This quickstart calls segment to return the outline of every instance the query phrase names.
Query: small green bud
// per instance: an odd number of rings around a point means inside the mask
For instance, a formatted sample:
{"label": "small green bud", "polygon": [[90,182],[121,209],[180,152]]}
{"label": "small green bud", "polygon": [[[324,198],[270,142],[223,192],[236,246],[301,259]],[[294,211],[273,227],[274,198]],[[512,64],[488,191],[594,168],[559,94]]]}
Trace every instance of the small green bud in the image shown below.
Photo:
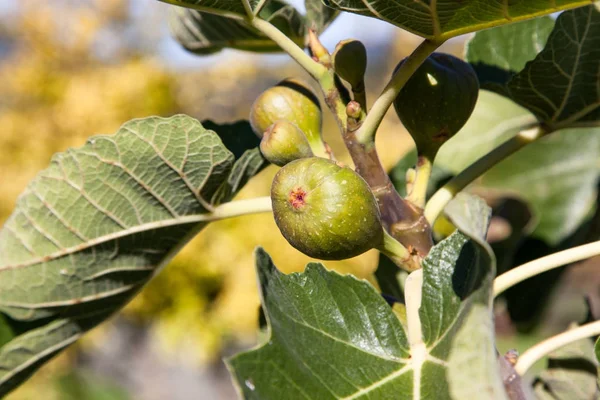
{"label": "small green bud", "polygon": [[350,101],[347,105],[346,108],[346,112],[347,116],[351,118],[356,119],[360,118],[362,110],[361,106],[358,102],[354,101]]}
{"label": "small green bud", "polygon": [[343,259],[357,256],[370,249],[380,247],[384,240],[384,232],[381,225],[377,201],[366,183],[358,174],[348,167],[341,167],[334,162],[326,159],[313,157],[293,161],[283,167],[274,178],[271,190],[271,195],[275,220],[282,234],[292,246],[311,257],[322,259]]}
{"label": "small green bud", "polygon": [[[438,53],[433,53],[415,72],[407,82],[394,101],[395,110],[403,124],[415,141],[419,153],[433,159],[441,146],[461,129],[469,118],[475,106],[478,97],[479,85],[476,73],[470,65],[458,58],[448,54]],[[395,69],[399,68],[403,61]]]}
{"label": "small green bud", "polygon": [[354,88],[359,88],[364,85],[364,76],[366,72],[367,64],[367,54],[366,49],[363,43],[357,40],[351,39],[347,40],[344,40],[338,43],[333,54],[334,71]]}
{"label": "small green bud", "polygon": [[260,142],[260,151],[267,160],[275,165],[282,166],[294,160],[302,158],[312,157],[313,154],[309,144],[303,132],[291,122],[282,120],[275,123],[266,130]]}

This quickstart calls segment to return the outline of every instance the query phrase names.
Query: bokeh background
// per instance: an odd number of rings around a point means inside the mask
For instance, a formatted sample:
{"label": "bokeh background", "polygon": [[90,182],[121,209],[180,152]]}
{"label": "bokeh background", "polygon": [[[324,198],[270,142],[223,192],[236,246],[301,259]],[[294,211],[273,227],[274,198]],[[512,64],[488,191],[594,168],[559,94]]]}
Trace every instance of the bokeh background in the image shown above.
{"label": "bokeh background", "polygon": [[[260,55],[229,50],[201,58],[187,53],[170,37],[166,21],[168,6],[155,0],[1,0],[0,5],[0,223],[8,217],[20,192],[38,171],[46,167],[53,153],[83,144],[88,136],[115,132],[126,120],[153,115],[168,116],[181,113],[222,123],[247,118],[251,104],[258,94],[283,78],[293,76],[310,80],[286,55]],[[236,394],[221,358],[255,344],[259,303],[252,254],[256,245],[263,245],[284,272],[301,271],[309,259],[290,247],[278,232],[271,215],[255,215],[213,223],[194,239],[153,282],[122,312],[41,369],[31,380],[8,396],[8,400],[43,399],[51,400],[200,399],[234,399]],[[352,15],[341,15],[321,38],[331,51],[339,40],[356,37],[366,43],[369,53],[369,71],[366,82],[371,99],[380,91],[395,65],[417,45],[420,39],[376,20]],[[383,164],[389,169],[414,145],[394,114],[390,111],[378,136]],[[378,255],[373,252],[342,262],[327,262],[327,267],[368,279],[375,267]],[[519,336],[498,310],[503,347],[525,347],[543,333]],[[266,195],[276,168],[271,166],[258,175],[239,195],[239,199]],[[331,117],[325,116],[325,137],[342,160],[348,160]],[[558,293],[579,292],[586,275],[581,268],[570,274]],[[463,40],[447,42],[443,51],[462,54]],[[560,330],[566,323],[558,318],[552,326]]]}

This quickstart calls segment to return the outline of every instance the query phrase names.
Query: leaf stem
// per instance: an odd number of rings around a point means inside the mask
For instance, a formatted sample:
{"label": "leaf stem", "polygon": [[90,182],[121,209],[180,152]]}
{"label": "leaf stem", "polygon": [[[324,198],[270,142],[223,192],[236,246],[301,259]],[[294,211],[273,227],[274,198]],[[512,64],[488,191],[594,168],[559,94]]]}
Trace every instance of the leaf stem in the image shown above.
{"label": "leaf stem", "polygon": [[411,272],[420,268],[419,262],[413,258],[411,254],[406,247],[405,247],[388,233],[385,229],[383,229],[384,237],[382,246],[378,249],[389,258],[398,266],[407,271]]}
{"label": "leaf stem", "polygon": [[525,280],[542,273],[559,267],[595,256],[600,255],[600,241],[596,241],[591,243],[579,246],[549,255],[524,264],[512,269],[497,277],[494,281],[493,292],[495,297],[502,293],[511,287]]}
{"label": "leaf stem", "polygon": [[536,126],[530,129],[523,130],[513,137],[491,151],[472,164],[452,179],[435,193],[427,203],[424,214],[429,223],[433,224],[450,200],[460,191],[491,168],[528,144],[533,142],[550,132]]}
{"label": "leaf stem", "polygon": [[369,111],[365,120],[361,127],[356,133],[356,137],[360,143],[365,144],[373,141],[375,134],[385,115],[402,88],[412,75],[427,58],[432,53],[445,41],[435,41],[430,39],[426,39],[408,56],[386,86]]}
{"label": "leaf stem", "polygon": [[301,48],[292,40],[285,35],[280,30],[270,23],[257,17],[247,19],[249,24],[264,34],[276,43],[281,48],[285,51],[302,67],[313,77],[318,80],[327,73],[328,69],[313,59]]}
{"label": "leaf stem", "polygon": [[595,336],[600,334],[600,321],[595,321],[567,331],[543,341],[532,347],[520,356],[515,367],[516,372],[522,376],[539,360],[550,353],[575,341],[590,337]]}
{"label": "leaf stem", "polygon": [[418,207],[423,208],[425,204],[428,185],[432,170],[432,161],[429,157],[422,155],[418,156],[417,164],[415,169],[416,173],[415,179],[411,184],[411,189],[406,198]]}
{"label": "leaf stem", "polygon": [[206,218],[202,221],[212,221],[251,214],[253,214],[272,211],[272,204],[270,196],[264,196],[255,198],[233,201],[222,204],[216,207],[212,212],[205,214]]}

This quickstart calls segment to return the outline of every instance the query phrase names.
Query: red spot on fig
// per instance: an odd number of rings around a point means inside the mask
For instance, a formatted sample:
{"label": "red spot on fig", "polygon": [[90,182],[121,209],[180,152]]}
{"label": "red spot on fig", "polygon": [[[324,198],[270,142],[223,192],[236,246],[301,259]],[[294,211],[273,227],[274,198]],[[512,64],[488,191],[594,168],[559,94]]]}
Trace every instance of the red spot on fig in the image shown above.
{"label": "red spot on fig", "polygon": [[307,193],[306,192],[303,188],[299,187],[294,187],[291,191],[289,197],[289,201],[293,208],[297,210],[303,207],[306,203],[306,197]]}

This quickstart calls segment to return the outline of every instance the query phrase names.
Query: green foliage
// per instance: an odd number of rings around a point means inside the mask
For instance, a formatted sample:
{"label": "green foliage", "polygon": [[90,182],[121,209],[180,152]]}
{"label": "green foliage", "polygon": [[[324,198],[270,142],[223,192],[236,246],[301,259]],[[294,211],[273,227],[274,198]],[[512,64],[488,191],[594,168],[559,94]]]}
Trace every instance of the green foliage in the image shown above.
{"label": "green foliage", "polygon": [[[496,366],[491,323],[482,327],[482,322],[490,319],[490,293],[493,263],[489,250],[482,240],[489,210],[481,201],[471,197],[463,197],[456,202],[451,212],[458,226],[466,222],[465,231],[478,236],[473,242],[464,234],[458,232],[436,246],[424,261],[423,268],[409,277],[407,296],[408,329],[404,329],[383,298],[366,282],[325,270],[320,264],[309,264],[305,272],[286,276],[279,272],[265,252],[260,248],[256,254],[263,306],[270,328],[270,337],[259,348],[234,357],[229,362],[241,391],[247,399],[264,399],[313,397],[327,399],[364,397],[409,399],[434,397],[440,399],[463,394],[474,387],[464,388],[465,375],[479,384],[475,390],[482,390],[493,399],[505,399]],[[477,214],[484,225],[474,225],[466,219]],[[476,342],[467,340],[475,331]]]}
{"label": "green foliage", "polygon": [[[277,44],[244,21],[187,8],[173,7],[170,13],[169,23],[172,34],[186,50],[201,55],[215,53],[227,47],[242,50],[260,52],[277,52],[281,50]],[[304,39],[304,18],[294,7],[283,2],[272,0],[259,12],[259,17],[273,24],[295,42],[302,43]]]}
{"label": "green foliage", "polygon": [[[521,69],[515,69],[526,61],[544,40],[547,34],[550,22],[524,25],[524,29],[501,30],[496,34],[492,32],[483,35],[469,50],[469,60],[483,63],[486,67],[494,67],[510,77],[503,82],[495,82],[501,87],[491,86],[532,112],[541,121],[553,129],[583,125],[597,126],[597,122],[600,117],[600,91],[592,83],[597,77],[597,65],[600,54],[600,10],[594,5],[588,6],[565,12],[559,16],[543,50],[530,62]],[[501,65],[503,56],[514,48],[514,42],[523,40],[523,35],[534,39],[524,41],[528,46],[521,47],[519,57],[515,57],[513,63]],[[498,49],[498,52],[486,54],[480,50],[484,47]]]}
{"label": "green foliage", "polygon": [[[164,0],[184,8],[174,10],[170,28],[183,47],[202,56],[228,48],[259,52],[286,51],[317,81],[357,169],[344,166],[323,141],[320,100],[308,85],[290,78],[263,92],[251,107],[250,120],[221,125],[180,115],[169,118],[152,117],[128,122],[113,136],[92,136],[84,146],[61,153],[27,187],[0,233],[0,397],[12,390],[46,362],[125,305],[192,238],[212,220],[271,210],[282,234],[293,247],[310,256],[333,261],[353,257],[373,248],[381,251],[380,268],[368,281],[326,270],[322,264],[310,263],[304,272],[284,275],[261,247],[254,253],[266,328],[259,347],[230,358],[229,365],[242,395],[250,399],[311,398],[487,399],[522,399],[514,393],[528,391],[516,373],[525,361],[514,368],[494,350],[493,295],[496,260],[486,238],[492,212],[484,200],[460,191],[468,185],[492,198],[519,197],[521,207],[509,216],[509,232],[498,249],[504,266],[509,264],[529,221],[538,221],[532,234],[554,245],[580,228],[597,200],[600,104],[598,65],[600,42],[600,9],[589,0],[488,2],[483,0],[433,1],[306,0],[306,16],[281,0]],[[370,16],[393,23],[426,39],[404,62],[370,110],[365,104],[366,47],[357,41],[343,40],[332,57],[316,36],[334,20],[340,9]],[[557,352],[533,386],[540,398],[591,398],[598,395],[596,367],[589,342],[579,342]],[[417,144],[419,158],[414,170],[415,153],[408,154],[391,173],[391,181],[382,166],[373,140],[382,117],[392,103]],[[271,197],[228,203],[266,164],[264,157],[282,167],[272,182]],[[466,53],[486,87],[502,96],[483,91],[472,115],[479,92],[478,79],[470,65],[455,57],[434,52],[444,41],[457,35],[494,27],[474,36]],[[73,375],[60,382],[66,397],[99,399],[123,394],[85,383],[83,376]],[[431,225],[445,206],[446,237],[434,246]],[[457,175],[425,205],[424,197],[453,175]],[[550,17],[508,25],[568,9],[554,22]],[[446,141],[432,170],[430,162]],[[413,272],[400,274],[393,263]],[[589,325],[582,333],[596,332],[596,325]],[[308,42],[310,55],[302,48]]]}
{"label": "green foliage", "polygon": [[590,339],[586,338],[572,343],[549,354],[548,361],[548,368],[541,373],[534,381],[535,394],[539,400],[551,400],[558,399],[581,400],[596,399],[600,394],[600,390],[598,386],[598,361],[593,354],[593,345]]}
{"label": "green foliage", "polygon": [[335,19],[338,15],[339,11],[328,7],[320,0],[305,0],[306,16],[307,24],[310,29],[314,29],[318,33],[324,31]]}
{"label": "green foliage", "polygon": [[520,1],[490,4],[488,0],[478,0],[456,1],[452,0],[426,1],[403,0],[397,1],[342,0],[325,0],[325,4],[341,10],[373,17],[389,22],[420,36],[436,40],[445,39],[471,32],[506,24],[592,3],[594,0],[561,0],[554,2],[543,0]]}
{"label": "green foliage", "polygon": [[29,375],[44,362],[124,305],[185,242],[206,225],[204,215],[238,191],[250,172],[256,172],[263,162],[247,150],[237,161],[215,132],[204,129],[198,121],[186,116],[177,116],[170,118],[150,118],[130,121],[113,136],[92,137],[84,147],[56,155],[50,167],[38,175],[21,197],[14,212],[0,232],[0,275],[11,278],[0,279],[0,311],[20,323],[18,327],[23,332],[0,349],[0,393],[5,393]]}

